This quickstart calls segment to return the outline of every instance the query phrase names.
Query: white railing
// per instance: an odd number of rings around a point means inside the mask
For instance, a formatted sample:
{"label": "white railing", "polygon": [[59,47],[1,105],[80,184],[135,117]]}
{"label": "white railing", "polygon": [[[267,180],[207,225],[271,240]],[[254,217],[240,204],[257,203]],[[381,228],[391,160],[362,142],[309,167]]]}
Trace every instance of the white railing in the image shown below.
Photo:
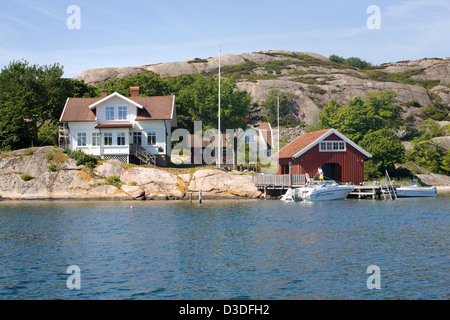
{"label": "white railing", "polygon": [[306,181],[305,176],[306,175],[257,175],[255,176],[254,177],[254,181],[255,185],[260,186],[283,186],[300,185],[304,185]]}

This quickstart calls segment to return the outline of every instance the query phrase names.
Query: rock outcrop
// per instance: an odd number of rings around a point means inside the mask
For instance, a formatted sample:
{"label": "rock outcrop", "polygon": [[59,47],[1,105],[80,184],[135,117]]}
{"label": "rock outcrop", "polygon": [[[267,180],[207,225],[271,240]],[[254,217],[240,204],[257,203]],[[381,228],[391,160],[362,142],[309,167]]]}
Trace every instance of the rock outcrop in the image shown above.
{"label": "rock outcrop", "polygon": [[[401,81],[388,81],[369,77],[367,73],[348,67],[331,63],[328,58],[318,54],[306,52],[274,51],[265,51],[261,52],[229,55],[222,56],[222,65],[225,69],[233,66],[242,65],[245,70],[242,77],[235,78],[239,88],[248,91],[255,102],[265,100],[272,89],[279,89],[296,95],[294,103],[296,107],[292,112],[294,117],[308,125],[313,125],[317,123],[317,116],[323,107],[332,99],[343,105],[358,96],[364,98],[367,93],[382,91],[396,91],[398,104],[403,105],[405,118],[418,112],[419,108],[409,105],[413,101],[418,102],[422,106],[427,106],[433,103],[431,95],[438,95],[444,105],[450,106],[450,58],[439,58],[415,60],[381,64],[376,71],[386,74],[412,72],[411,80],[433,81],[439,84],[426,90],[422,85],[405,84]],[[121,78],[128,75],[136,75],[151,71],[165,77],[174,77],[185,74],[215,74],[219,65],[219,57],[204,59],[196,59],[188,61],[164,63],[153,65],[123,68],[103,68],[84,71],[78,78],[89,84],[97,84],[116,77]],[[248,64],[252,66],[245,69]]]}
{"label": "rock outcrop", "polygon": [[201,189],[205,198],[258,198],[262,194],[254,185],[252,176],[236,172],[226,172],[219,170],[199,170],[195,172],[175,174],[162,169],[133,166],[128,166],[114,160],[105,162],[94,169],[88,169],[81,166],[77,166],[74,160],[69,158],[59,149],[51,147],[46,147],[17,151],[12,154],[4,155],[0,159],[0,198],[10,199],[107,199],[130,200],[134,199],[145,200],[172,200],[187,199],[191,193],[197,197]]}

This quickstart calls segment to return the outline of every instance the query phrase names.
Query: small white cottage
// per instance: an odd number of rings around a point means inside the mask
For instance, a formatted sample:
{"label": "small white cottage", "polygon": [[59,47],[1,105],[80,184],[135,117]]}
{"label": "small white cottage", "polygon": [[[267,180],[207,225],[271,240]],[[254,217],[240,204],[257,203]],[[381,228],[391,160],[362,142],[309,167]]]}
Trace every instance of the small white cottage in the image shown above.
{"label": "small white cottage", "polygon": [[60,119],[61,124],[59,141],[62,148],[73,150],[80,150],[86,153],[109,159],[116,159],[126,163],[148,163],[163,167],[170,163],[171,149],[171,136],[172,128],[177,126],[177,119],[174,96],[139,97],[139,87],[130,87],[130,98],[117,93],[110,94],[104,89],[102,98],[68,98]]}

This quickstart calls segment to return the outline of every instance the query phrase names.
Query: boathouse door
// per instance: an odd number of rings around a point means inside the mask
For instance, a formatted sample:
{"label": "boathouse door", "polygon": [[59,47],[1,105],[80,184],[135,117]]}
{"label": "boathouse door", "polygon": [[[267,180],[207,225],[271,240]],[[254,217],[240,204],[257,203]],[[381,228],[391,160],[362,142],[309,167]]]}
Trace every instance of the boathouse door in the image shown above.
{"label": "boathouse door", "polygon": [[327,179],[331,179],[341,183],[342,180],[342,166],[336,163],[328,163],[322,166],[323,173],[326,178]]}

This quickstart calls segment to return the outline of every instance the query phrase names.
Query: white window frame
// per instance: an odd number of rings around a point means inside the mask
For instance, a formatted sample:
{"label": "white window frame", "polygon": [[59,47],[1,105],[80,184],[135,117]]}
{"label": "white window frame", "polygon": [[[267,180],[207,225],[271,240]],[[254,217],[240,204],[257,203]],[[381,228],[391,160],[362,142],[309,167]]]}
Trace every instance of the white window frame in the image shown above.
{"label": "white window frame", "polygon": [[105,120],[107,121],[111,121],[115,119],[115,110],[114,110],[115,108],[110,106],[105,108]]}
{"label": "white window frame", "polygon": [[127,120],[128,114],[128,107],[124,106],[119,106],[118,109],[118,120]]}
{"label": "white window frame", "polygon": [[132,138],[133,144],[140,145],[142,145],[142,132],[135,132],[137,131],[133,132],[133,134]]}
{"label": "white window frame", "polygon": [[95,147],[99,147],[101,144],[101,136],[100,132],[92,132],[92,146]]}
{"label": "white window frame", "polygon": [[147,131],[147,145],[150,146],[155,146],[157,143],[157,132],[153,131],[149,131],[148,133]]}
{"label": "white window frame", "polygon": [[104,138],[104,145],[107,146],[112,146],[113,144],[113,134],[109,132],[103,134]]}
{"label": "white window frame", "polygon": [[77,133],[77,146],[80,147],[86,147],[87,145],[87,136],[86,132],[81,132]]}
{"label": "white window frame", "polygon": [[346,142],[341,140],[335,141],[329,141],[328,140],[320,142],[319,147],[319,151],[322,152],[346,152],[347,143]]}
{"label": "white window frame", "polygon": [[116,142],[117,140],[117,145],[120,146],[125,146],[126,144],[126,133],[124,132],[119,132],[118,134],[117,132]]}

